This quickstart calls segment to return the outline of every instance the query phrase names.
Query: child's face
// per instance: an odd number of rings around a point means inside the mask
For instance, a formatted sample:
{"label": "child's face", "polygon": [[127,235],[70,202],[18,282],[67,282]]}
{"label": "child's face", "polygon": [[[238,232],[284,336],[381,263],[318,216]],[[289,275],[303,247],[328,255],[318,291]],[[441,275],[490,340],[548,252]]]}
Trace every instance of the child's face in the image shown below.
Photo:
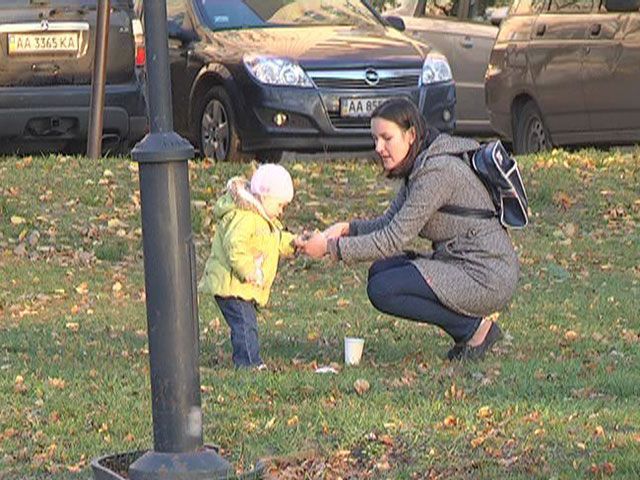
{"label": "child's face", "polygon": [[269,196],[261,196],[261,202],[266,213],[271,219],[277,218],[281,216],[285,208],[288,204],[288,202]]}

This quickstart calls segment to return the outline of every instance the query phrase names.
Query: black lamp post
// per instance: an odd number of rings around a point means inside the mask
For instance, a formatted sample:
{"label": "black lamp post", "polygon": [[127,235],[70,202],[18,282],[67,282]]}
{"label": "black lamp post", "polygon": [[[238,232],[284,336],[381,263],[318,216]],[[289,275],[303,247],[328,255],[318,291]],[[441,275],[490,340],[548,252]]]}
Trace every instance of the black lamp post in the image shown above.
{"label": "black lamp post", "polygon": [[153,420],[154,448],[135,461],[129,468],[129,477],[134,480],[226,478],[234,472],[231,465],[213,450],[203,448],[201,402],[198,357],[199,347],[195,253],[191,229],[188,161],[193,155],[192,145],[173,131],[168,48],[166,2],[162,0],[146,1],[144,11],[150,126],[150,133],[132,150],[133,159],[139,163],[142,223]]}

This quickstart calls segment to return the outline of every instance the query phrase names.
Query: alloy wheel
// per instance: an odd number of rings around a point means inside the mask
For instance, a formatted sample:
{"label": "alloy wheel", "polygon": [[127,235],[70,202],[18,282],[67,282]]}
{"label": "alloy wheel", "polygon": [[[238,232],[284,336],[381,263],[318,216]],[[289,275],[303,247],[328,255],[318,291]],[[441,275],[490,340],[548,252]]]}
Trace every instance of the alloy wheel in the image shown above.
{"label": "alloy wheel", "polygon": [[535,116],[530,118],[528,126],[526,130],[526,151],[532,153],[544,151],[550,148],[550,144],[542,121],[539,117]]}
{"label": "alloy wheel", "polygon": [[206,106],[203,113],[201,125],[201,143],[204,156],[219,161],[223,161],[227,159],[229,153],[230,139],[230,135],[229,118],[223,104],[219,100],[214,98]]}

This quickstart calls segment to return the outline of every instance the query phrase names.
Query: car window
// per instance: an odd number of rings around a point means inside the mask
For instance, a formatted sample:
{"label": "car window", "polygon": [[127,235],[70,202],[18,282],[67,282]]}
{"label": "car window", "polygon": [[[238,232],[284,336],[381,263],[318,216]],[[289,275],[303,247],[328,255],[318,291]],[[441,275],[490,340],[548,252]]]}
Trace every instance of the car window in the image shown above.
{"label": "car window", "polygon": [[529,15],[538,14],[542,12],[545,8],[547,4],[547,0],[516,0],[512,5],[509,14],[512,15]]}
{"label": "car window", "polygon": [[594,0],[551,0],[549,8],[549,13],[584,13],[593,11]]}
{"label": "car window", "polygon": [[416,16],[421,17],[431,17],[456,18],[460,16],[460,10],[461,2],[458,0],[422,0],[417,3]]}
{"label": "car window", "polygon": [[360,0],[199,0],[198,3],[206,19],[208,25],[213,29],[233,29],[251,27],[293,26],[346,25],[381,25],[371,9]]}
{"label": "car window", "polygon": [[469,7],[468,19],[475,22],[491,24],[491,14],[502,7],[506,7],[508,4],[508,0],[470,0]]}
{"label": "car window", "polygon": [[418,6],[419,0],[379,0],[378,2],[372,1],[371,4],[378,9],[378,11],[385,13],[389,13],[397,15],[408,16],[413,16],[416,12],[416,7]]}

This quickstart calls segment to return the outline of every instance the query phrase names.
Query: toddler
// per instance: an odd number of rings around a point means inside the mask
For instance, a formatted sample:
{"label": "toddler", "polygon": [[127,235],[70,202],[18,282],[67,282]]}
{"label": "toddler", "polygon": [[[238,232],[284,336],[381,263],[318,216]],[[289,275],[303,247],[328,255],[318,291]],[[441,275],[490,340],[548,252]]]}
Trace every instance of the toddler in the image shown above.
{"label": "toddler", "polygon": [[263,164],[254,172],[249,183],[244,177],[235,177],[228,180],[226,192],[217,202],[214,209],[216,228],[209,257],[198,290],[213,295],[230,330],[234,365],[238,367],[266,368],[260,356],[256,312],[256,306],[266,306],[276,273],[280,255],[292,255],[300,240],[284,230],[279,220],[285,207],[293,200],[294,191],[291,176],[284,167],[274,164]]}

